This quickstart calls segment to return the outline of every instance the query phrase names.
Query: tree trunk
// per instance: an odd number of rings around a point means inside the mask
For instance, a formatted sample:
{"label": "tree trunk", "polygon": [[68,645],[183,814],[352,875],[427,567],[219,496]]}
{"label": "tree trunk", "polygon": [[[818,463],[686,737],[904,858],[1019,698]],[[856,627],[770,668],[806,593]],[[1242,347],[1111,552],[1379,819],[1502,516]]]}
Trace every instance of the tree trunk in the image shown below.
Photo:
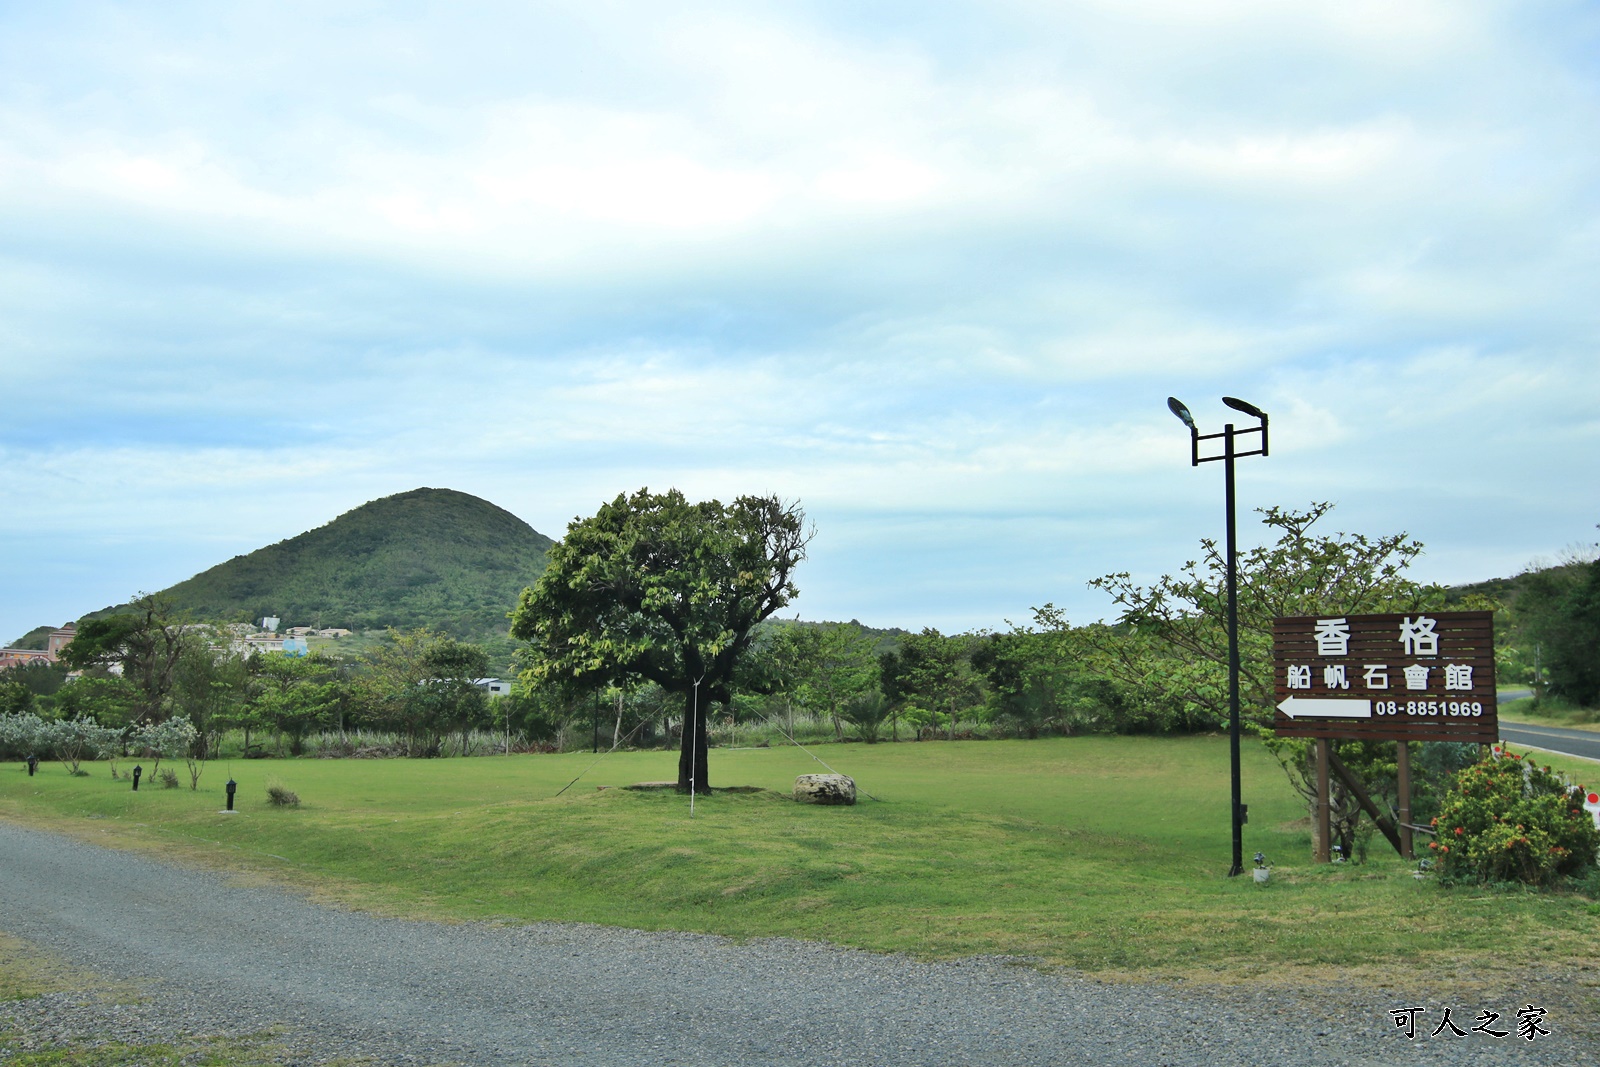
{"label": "tree trunk", "polygon": [[707,769],[707,736],[706,725],[709,710],[702,701],[697,701],[695,692],[692,688],[686,697],[685,712],[685,723],[682,735],[677,791],[681,793],[710,793]]}

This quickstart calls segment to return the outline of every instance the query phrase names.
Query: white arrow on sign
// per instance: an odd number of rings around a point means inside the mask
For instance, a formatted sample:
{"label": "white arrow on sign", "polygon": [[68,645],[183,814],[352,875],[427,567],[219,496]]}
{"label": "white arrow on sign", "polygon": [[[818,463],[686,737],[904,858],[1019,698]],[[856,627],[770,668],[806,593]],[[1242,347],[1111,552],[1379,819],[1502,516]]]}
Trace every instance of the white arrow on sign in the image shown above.
{"label": "white arrow on sign", "polygon": [[1305,698],[1290,696],[1276,707],[1292,719],[1298,717],[1348,718],[1371,718],[1371,701],[1367,699],[1333,698]]}

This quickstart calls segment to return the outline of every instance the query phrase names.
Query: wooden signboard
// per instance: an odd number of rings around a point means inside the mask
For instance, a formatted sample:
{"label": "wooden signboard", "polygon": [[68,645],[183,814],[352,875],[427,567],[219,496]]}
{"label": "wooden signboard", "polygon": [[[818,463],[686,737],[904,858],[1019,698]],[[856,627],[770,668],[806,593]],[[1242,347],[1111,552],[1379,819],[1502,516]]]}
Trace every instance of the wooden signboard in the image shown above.
{"label": "wooden signboard", "polygon": [[1284,737],[1475,742],[1491,744],[1498,740],[1492,612],[1477,611],[1278,618],[1274,620],[1275,732]]}

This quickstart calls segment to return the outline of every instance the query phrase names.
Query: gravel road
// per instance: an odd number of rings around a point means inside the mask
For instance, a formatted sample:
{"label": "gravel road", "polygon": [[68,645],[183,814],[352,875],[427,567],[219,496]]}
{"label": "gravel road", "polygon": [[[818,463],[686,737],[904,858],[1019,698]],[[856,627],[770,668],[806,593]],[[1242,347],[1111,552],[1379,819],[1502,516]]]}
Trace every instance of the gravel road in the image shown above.
{"label": "gravel road", "polygon": [[[75,994],[0,1005],[0,1023],[33,1040],[83,1032],[146,1040],[177,1033],[246,1033],[283,1026],[292,1064],[360,1054],[381,1063],[552,1064],[575,1067],[639,1065],[1034,1065],[1125,1064],[1212,1067],[1229,1064],[1317,1065],[1427,1062],[1573,1064],[1600,1062],[1594,1021],[1520,991],[1548,1010],[1549,1037],[1429,1036],[1448,1001],[1403,991],[1322,987],[1303,995],[1251,989],[1197,990],[1168,985],[1096,982],[987,958],[936,965],[788,939],[738,943],[711,936],[639,932],[583,925],[439,924],[388,919],[315,905],[289,891],[236,886],[218,874],[163,865],[150,859],[0,822],[0,928],[108,978],[136,980],[149,999],[121,1009]],[[1466,1031],[1483,1008],[1511,1023],[1522,1004],[1461,996],[1452,1004],[1455,1022]],[[1395,1027],[1389,1011],[1425,1005],[1413,1042]]]}

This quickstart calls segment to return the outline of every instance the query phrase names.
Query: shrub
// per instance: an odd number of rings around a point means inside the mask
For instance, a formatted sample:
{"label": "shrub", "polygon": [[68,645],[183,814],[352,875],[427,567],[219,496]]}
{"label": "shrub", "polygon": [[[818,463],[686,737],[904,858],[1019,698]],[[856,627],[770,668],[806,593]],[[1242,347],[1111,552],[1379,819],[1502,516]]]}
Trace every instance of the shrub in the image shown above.
{"label": "shrub", "polygon": [[1504,758],[1483,760],[1462,770],[1434,822],[1438,838],[1429,845],[1438,858],[1442,881],[1517,882],[1538,886],[1547,885],[1560,876],[1581,876],[1595,867],[1600,834],[1582,805],[1583,792],[1522,757],[1508,752]]}
{"label": "shrub", "polygon": [[113,748],[120,740],[120,730],[99,726],[91,715],[76,719],[62,720],[45,724],[40,733],[41,741],[50,745],[71,775],[80,776],[80,762]]}
{"label": "shrub", "polygon": [[275,807],[299,807],[300,799],[297,794],[280,784],[275,783],[267,785],[268,802]]}
{"label": "shrub", "polygon": [[876,743],[880,737],[882,726],[889,714],[890,704],[880,693],[873,692],[852,698],[845,705],[841,713],[843,719],[855,725],[862,740],[868,743]]}
{"label": "shrub", "polygon": [[163,788],[177,788],[179,784],[178,776],[173,768],[168,768],[160,771],[159,778]]}
{"label": "shrub", "polygon": [[51,745],[50,724],[31,712],[24,713],[0,715],[0,757],[13,757],[25,759],[30,756],[42,756],[48,753]]}

